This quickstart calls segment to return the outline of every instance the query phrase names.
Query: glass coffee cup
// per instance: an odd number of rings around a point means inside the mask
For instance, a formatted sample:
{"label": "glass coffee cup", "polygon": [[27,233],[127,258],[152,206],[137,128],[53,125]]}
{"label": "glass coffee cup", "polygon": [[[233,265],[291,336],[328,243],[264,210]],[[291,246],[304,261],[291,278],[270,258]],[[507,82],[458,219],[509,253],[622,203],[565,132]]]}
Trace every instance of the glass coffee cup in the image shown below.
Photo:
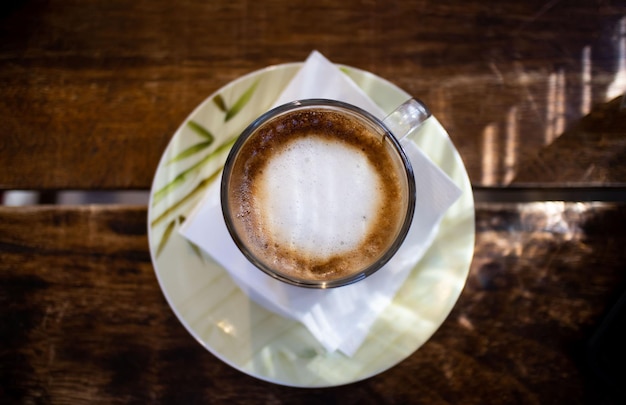
{"label": "glass coffee cup", "polygon": [[312,99],[293,102],[273,109],[259,117],[243,131],[231,150],[225,164],[221,185],[221,204],[226,226],[235,244],[252,264],[270,276],[292,285],[311,288],[330,288],[348,285],[363,279],[382,268],[395,254],[405,239],[414,215],[416,195],[413,169],[399,141],[418,127],[430,116],[428,109],[416,99],[409,99],[382,121],[358,107],[334,100]]}

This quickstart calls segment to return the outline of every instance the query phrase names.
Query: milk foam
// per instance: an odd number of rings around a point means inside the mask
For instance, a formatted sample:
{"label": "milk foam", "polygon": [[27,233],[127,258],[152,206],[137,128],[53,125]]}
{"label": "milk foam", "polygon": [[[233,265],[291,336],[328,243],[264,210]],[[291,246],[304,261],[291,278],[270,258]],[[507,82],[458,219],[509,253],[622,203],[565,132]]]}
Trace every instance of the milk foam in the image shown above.
{"label": "milk foam", "polygon": [[377,218],[380,201],[376,190],[382,186],[380,176],[360,150],[343,142],[315,136],[308,136],[291,141],[282,151],[271,158],[259,178],[260,192],[257,207],[262,214],[266,230],[273,235],[274,242],[309,256],[323,259],[355,249],[363,242]]}

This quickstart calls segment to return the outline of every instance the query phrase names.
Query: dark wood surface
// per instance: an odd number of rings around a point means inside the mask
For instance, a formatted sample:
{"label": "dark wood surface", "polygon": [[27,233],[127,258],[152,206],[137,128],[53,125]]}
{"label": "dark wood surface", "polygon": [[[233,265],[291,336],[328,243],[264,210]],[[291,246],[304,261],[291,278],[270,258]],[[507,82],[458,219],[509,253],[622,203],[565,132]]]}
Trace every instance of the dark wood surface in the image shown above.
{"label": "dark wood surface", "polygon": [[[123,205],[0,207],[0,404],[152,403],[237,403],[620,404],[626,399],[597,376],[588,361],[588,343],[608,311],[626,289],[626,188],[626,117],[623,94],[626,89],[626,4],[620,0],[519,0],[309,1],[229,1],[11,0],[0,5],[0,190],[44,190],[44,197],[63,189],[108,190],[149,189],[156,166],[172,134],[188,114],[211,93],[242,75],[270,65],[303,60],[315,48],[335,62],[371,71],[426,102],[447,130],[466,164],[473,186],[497,198],[527,187],[552,191],[552,197],[566,189],[571,202],[499,203],[481,201],[477,207],[477,241],[470,276],[458,304],[440,329],[419,351],[381,375],[343,387],[310,390],[289,388],[262,382],[231,368],[201,347],[183,328],[163,298],[151,264],[146,234],[146,208]],[[599,200],[608,189],[612,202],[575,202],[589,188]]]}
{"label": "dark wood surface", "polygon": [[184,329],[165,302],[153,272],[147,247],[146,208],[121,206],[0,208],[0,252],[0,397],[3,403],[73,404],[78,403],[301,403],[326,403],[523,404],[618,404],[620,398],[608,391],[594,375],[586,359],[586,345],[606,313],[626,287],[626,204],[529,203],[478,205],[476,253],[465,290],[445,323],[423,347],[392,369],[367,380],[342,387],[310,390],[282,387],[254,379],[226,365],[202,348]]}
{"label": "dark wood surface", "polygon": [[[537,0],[501,0],[359,2],[324,0],[290,3],[283,0],[251,1],[121,1],[13,0],[0,5],[0,162],[0,188],[133,188],[148,189],[160,156],[172,134],[189,113],[210,94],[241,75],[274,64],[301,61],[315,48],[333,61],[365,69],[386,78],[427,103],[447,129],[461,153],[475,185],[508,185],[519,167],[586,114],[592,106],[608,102],[619,89],[619,68],[626,69],[626,49],[620,48],[626,5],[618,0],[553,1]],[[605,176],[590,170],[571,179],[602,186]],[[626,177],[623,173],[611,182],[624,185]],[[565,165],[576,166],[574,157],[563,160]],[[597,140],[597,148],[608,147]]]}
{"label": "dark wood surface", "polygon": [[618,97],[607,103],[596,106],[591,112],[574,124],[552,143],[542,148],[535,154],[520,163],[512,183],[517,186],[524,185],[533,185],[542,187],[559,186],[588,186],[601,185],[605,187],[622,186],[626,168],[623,164],[626,160],[626,98]]}

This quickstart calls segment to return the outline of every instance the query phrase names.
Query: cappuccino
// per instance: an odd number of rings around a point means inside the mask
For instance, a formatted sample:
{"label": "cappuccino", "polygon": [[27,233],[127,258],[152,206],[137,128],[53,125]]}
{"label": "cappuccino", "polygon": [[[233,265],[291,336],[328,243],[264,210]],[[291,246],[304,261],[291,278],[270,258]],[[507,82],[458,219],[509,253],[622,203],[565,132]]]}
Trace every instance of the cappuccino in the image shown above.
{"label": "cappuccino", "polygon": [[356,115],[333,109],[317,107],[286,112],[259,125],[248,137],[232,159],[228,184],[222,191],[230,218],[230,229],[239,245],[267,268],[288,278],[300,280],[327,281],[342,279],[363,271],[381,260],[396,242],[406,220],[409,189],[405,165],[384,131]]}

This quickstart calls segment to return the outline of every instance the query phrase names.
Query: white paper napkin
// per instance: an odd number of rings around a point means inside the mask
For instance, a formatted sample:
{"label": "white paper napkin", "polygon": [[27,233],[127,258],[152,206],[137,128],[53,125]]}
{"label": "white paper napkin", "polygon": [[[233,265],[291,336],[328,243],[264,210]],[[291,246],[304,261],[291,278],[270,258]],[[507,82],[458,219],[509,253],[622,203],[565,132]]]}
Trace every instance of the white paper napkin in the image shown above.
{"label": "white paper napkin", "polygon": [[[250,264],[233,242],[228,232],[221,212],[219,182],[215,182],[207,191],[205,196],[185,222],[180,231],[182,235],[203,249],[225,268],[239,287],[255,302],[283,316],[300,321],[328,351],[338,350],[351,357],[363,342],[373,322],[391,301],[399,288],[432,242],[443,214],[460,195],[461,190],[409,140],[404,140],[403,146],[413,166],[416,177],[417,202],[413,222],[404,243],[393,258],[381,269],[366,279],[348,286],[325,290],[310,289],[288,285],[272,278]],[[344,101],[360,107],[380,118],[384,118],[384,112],[350,79],[318,52],[314,51],[275,103],[279,105],[299,99],[322,98]]]}

